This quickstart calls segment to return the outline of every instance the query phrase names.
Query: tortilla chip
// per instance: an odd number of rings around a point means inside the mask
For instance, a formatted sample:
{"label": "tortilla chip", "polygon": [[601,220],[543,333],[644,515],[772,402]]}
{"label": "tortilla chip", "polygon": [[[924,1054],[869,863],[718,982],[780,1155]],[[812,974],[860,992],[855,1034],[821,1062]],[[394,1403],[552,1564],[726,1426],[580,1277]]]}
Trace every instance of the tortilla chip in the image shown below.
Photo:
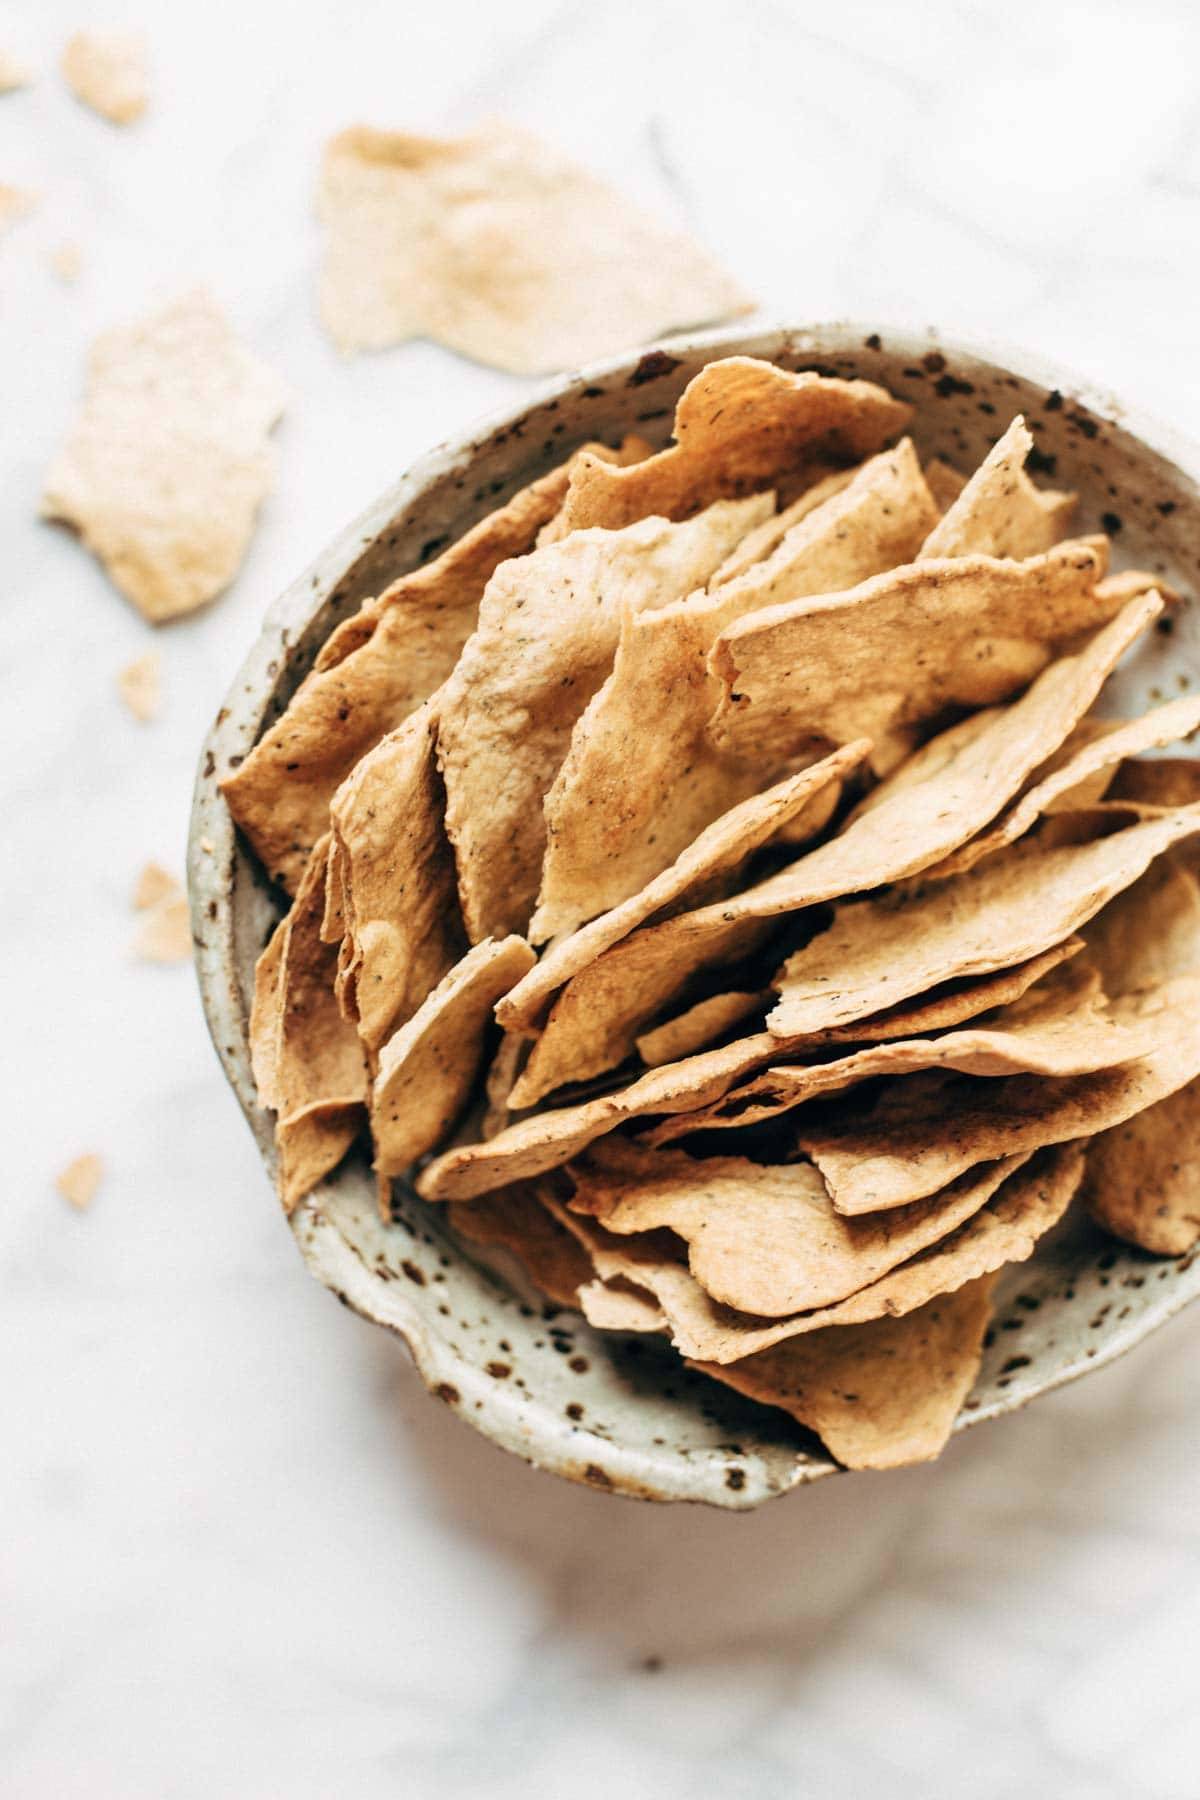
{"label": "tortilla chip", "polygon": [[[635,928],[642,895],[599,917],[548,949],[528,978],[506,998],[497,1015],[504,1027],[528,1032],[535,1028],[554,992],[584,972]],[[743,824],[752,824],[757,815],[755,800],[748,800],[711,826],[659,881],[646,890],[664,894],[681,874],[690,881],[729,840],[735,842]],[[864,741],[844,747],[800,772],[790,783],[779,784],[792,803],[800,805],[805,792],[816,797],[827,787],[838,783],[864,761],[870,746]],[[648,1011],[642,1013],[638,1023],[651,1019],[674,988],[670,986]],[[615,1061],[620,1061],[632,1046],[634,1033],[627,1033]],[[755,932],[743,930],[738,941],[747,945]],[[717,903],[709,910],[720,910],[723,919],[726,903]],[[703,966],[689,961],[686,968]],[[727,829],[732,820],[732,840]],[[602,1062],[596,1068],[614,1065]]]}
{"label": "tortilla chip", "polygon": [[691,380],[676,406],[673,445],[642,463],[636,471],[614,471],[584,457],[573,472],[561,524],[566,531],[597,526],[618,528],[650,515],[683,518],[716,500],[745,494],[789,476],[803,487],[824,476],[829,462],[857,462],[896,438],[912,418],[912,409],[870,382],[832,379],[805,372],[794,375],[755,358],[731,357],[710,363]]}
{"label": "tortilla chip", "polygon": [[117,689],[121,699],[132,716],[140,722],[148,722],[158,717],[161,710],[161,657],[157,651],[151,651],[122,667],[117,677]]}
{"label": "tortilla chip", "polygon": [[611,669],[623,610],[663,605],[705,581],[736,541],[771,509],[770,495],[721,503],[682,525],[650,518],[621,532],[581,531],[498,569],[480,604],[478,625],[444,687],[440,709],[439,756],[447,792],[447,828],[456,853],[464,919],[472,941],[526,927],[536,899],[546,835],[541,805],[567,752],[574,724]]}
{"label": "tortilla chip", "polygon": [[545,373],[591,361],[678,328],[727,318],[753,309],[743,292],[698,244],[648,216],[617,191],[539,138],[497,122],[457,139],[432,139],[353,126],[326,146],[317,209],[327,237],[319,291],[322,321],[343,352],[382,348],[422,335],[483,363],[520,374]]}
{"label": "tortilla chip", "polygon": [[142,34],[112,31],[79,31],[68,40],[61,57],[60,68],[63,79],[82,103],[113,123],[124,125],[134,122],[145,113],[149,96],[146,42]]}
{"label": "tortilla chip", "polygon": [[1200,758],[1156,758],[1152,760],[1123,762],[1106,791],[1106,799],[1159,806],[1174,809],[1200,801]]}
{"label": "tortilla chip", "polygon": [[1158,1255],[1185,1255],[1200,1238],[1200,1081],[1193,1080],[1166,1098],[1094,1138],[1089,1151],[1083,1192],[1086,1205],[1098,1223],[1117,1237]]}
{"label": "tortilla chip", "polygon": [[145,910],[153,908],[165,900],[179,898],[183,891],[181,885],[174,875],[158,863],[152,861],[145,864],[139,873],[132,895],[132,905],[137,910]]}
{"label": "tortilla chip", "polygon": [[[815,790],[849,766],[849,756],[820,763],[745,801],[703,831],[695,843],[645,889],[573,936],[574,953],[592,959],[653,915],[684,900],[698,888],[736,870],[754,850],[771,837],[779,822],[805,805]],[[559,1006],[571,1012],[565,994],[552,1014],[546,1032],[536,1041],[513,1101],[517,1107],[530,1105],[567,1079],[582,1079],[598,1070],[571,1057],[572,1031]],[[847,748],[860,759],[866,754],[866,743]]]}
{"label": "tortilla chip", "polygon": [[134,954],[142,960],[162,964],[182,963],[191,959],[193,946],[188,899],[174,883],[172,891],[165,894],[147,908],[147,917],[135,937],[133,945]]}
{"label": "tortilla chip", "polygon": [[727,1367],[695,1361],[690,1364],[748,1397],[781,1408],[818,1434],[832,1455],[848,1469],[889,1468],[931,1460],[941,1452],[978,1372],[989,1318],[994,1277],[984,1276],[900,1319],[889,1318],[801,1337]]}
{"label": "tortilla chip", "polygon": [[1183,975],[1147,997],[1160,1031],[1156,1049],[1136,1061],[1087,1074],[1055,1079],[1023,1074],[996,1080],[933,1080],[920,1076],[893,1084],[885,1110],[873,1115],[851,1105],[838,1120],[821,1126],[800,1126],[795,1141],[821,1169],[838,1211],[855,1214],[904,1205],[938,1191],[975,1164],[1108,1130],[1167,1097],[1200,1075],[1200,977]]}
{"label": "tortilla chip", "polygon": [[55,1178],[55,1186],[60,1195],[77,1211],[84,1211],[90,1206],[98,1190],[104,1175],[104,1162],[97,1153],[84,1153],[71,1161]]}
{"label": "tortilla chip", "polygon": [[1175,841],[1200,831],[1200,809],[1182,809],[1091,842],[1043,851],[1038,844],[1011,846],[970,872],[918,891],[839,906],[831,927],[790,958],[778,978],[781,1000],[768,1018],[768,1028],[788,1038],[869,1016],[908,995],[921,993],[939,982],[981,974],[1022,962],[1074,933]]}
{"label": "tortilla chip", "polygon": [[36,210],[40,203],[41,195],[35,190],[22,188],[6,183],[0,183],[0,233],[4,232],[8,227]]}
{"label": "tortilla chip", "polygon": [[523,489],[425,566],[402,576],[333,633],[282,716],[221,786],[233,816],[272,876],[293,892],[311,847],[327,828],[329,800],[359,759],[418,708],[448,677],[475,625],[482,593],[499,564],[532,550],[539,530],[559,509],[568,484],[565,465]]}
{"label": "tortilla chip", "polygon": [[535,1192],[523,1186],[499,1191],[468,1204],[455,1202],[449,1209],[449,1223],[456,1236],[486,1247],[497,1247],[515,1256],[535,1286],[556,1304],[573,1307],[579,1305],[578,1290],[593,1279],[592,1262],[574,1236],[542,1206]]}
{"label": "tortilla chip", "polygon": [[197,290],[141,321],[100,335],[91,349],[84,407],[48,475],[42,501],[43,516],[71,525],[103,563],[114,584],[155,624],[191,611],[216,597],[232,581],[248,548],[259,507],[274,482],[275,458],[268,436],[284,407],[284,390],[273,373],[244,347],[211,297]]}
{"label": "tortilla chip", "polygon": [[466,942],[457,906],[454,858],[443,825],[443,793],[435,759],[436,701],[421,708],[363,758],[332,799],[331,814],[349,955],[339,961],[342,1006],[356,1019],[361,1037],[371,1055],[408,1019],[465,952]]}
{"label": "tortilla chip", "polygon": [[730,991],[710,996],[636,1039],[636,1048],[644,1064],[655,1067],[677,1060],[702,1048],[724,1034],[735,1025],[763,1012],[770,998],[770,991],[746,992]]}
{"label": "tortilla chip", "polygon": [[1115,898],[1090,924],[1087,931],[1088,957],[1100,971],[1107,990],[1115,996],[1161,985],[1175,976],[1200,972],[1200,882],[1197,878],[1195,845],[1186,844],[1157,860],[1136,883]]}
{"label": "tortilla chip", "polygon": [[[1187,697],[1168,703],[1135,720],[1094,736],[1066,761],[1058,765],[1028,789],[992,828],[967,844],[928,872],[930,878],[940,879],[966,870],[1020,837],[1034,825],[1040,815],[1060,807],[1064,797],[1073,793],[1077,805],[1088,804],[1087,784],[1091,776],[1103,777],[1125,758],[1188,737],[1200,729],[1200,697]],[[1102,778],[1102,793],[1109,783]]]}
{"label": "tortilla chip", "polygon": [[750,569],[771,557],[794,527],[820,506],[844,490],[860,471],[862,464],[857,467],[832,469],[822,474],[797,497],[748,533],[724,560],[709,582],[709,589],[713,590],[747,573]]}
{"label": "tortilla chip", "polygon": [[661,1332],[665,1327],[665,1316],[652,1295],[632,1284],[617,1278],[609,1281],[594,1280],[579,1288],[578,1303],[589,1324],[598,1329],[618,1331]]}
{"label": "tortilla chip", "polygon": [[1027,558],[1047,551],[1064,536],[1076,507],[1077,495],[1036,489],[1023,468],[1034,440],[1022,417],[1017,415],[931,533],[920,553],[923,559],[983,555],[994,557]]}
{"label": "tortilla chip", "polygon": [[876,741],[875,766],[881,773],[896,765],[901,730],[932,719],[954,706],[991,706],[1026,685],[1077,636],[1106,622],[1120,607],[1096,595],[1095,583],[1103,571],[1100,553],[1088,544],[1070,543],[1020,563],[977,556],[921,562],[875,577],[842,595],[796,600],[734,622],[719,636],[709,663],[725,690],[712,726],[715,737],[732,751],[765,758],[782,753],[806,731],[836,743],[867,734]]}
{"label": "tortilla chip", "polygon": [[376,1148],[376,1168],[383,1177],[399,1176],[443,1138],[462,1109],[475,1082],[484,1053],[484,1035],[495,1002],[533,963],[533,954],[524,940],[514,935],[500,941],[486,940],[476,946],[451,970],[382,1049],[372,1097],[372,1123]]}
{"label": "tortilla chip", "polygon": [[903,1210],[860,1221],[842,1218],[833,1208],[821,1174],[806,1161],[768,1167],[736,1156],[696,1159],[680,1152],[649,1150],[612,1138],[600,1142],[585,1160],[571,1167],[577,1190],[569,1205],[620,1236],[667,1227],[687,1242],[691,1274],[709,1296],[726,1306],[769,1319],[830,1307],[865,1288],[947,1235],[982,1208],[1021,1159],[1015,1158],[970,1173],[944,1192]]}
{"label": "tortilla chip", "polygon": [[[536,1052],[540,1068],[589,1075],[619,1064],[631,1051],[638,1035],[695,971],[720,965],[762,941],[761,921],[918,874],[984,827],[1090,706],[1110,669],[1159,608],[1153,596],[1132,602],[1081,651],[1050,666],[1018,701],[944,733],[915,757],[922,778],[919,782],[902,767],[842,831],[774,876],[741,894],[642,930],[593,957],[591,926],[550,951],[507,1003],[500,1021],[510,1028],[527,1028],[566,975],[571,978],[556,1002]],[[916,993],[956,976],[949,970],[928,972]],[[870,1007],[875,1014],[905,995],[886,991]],[[840,777],[844,773],[831,758],[825,767]],[[821,937],[809,949],[820,958]]]}
{"label": "tortilla chip", "polygon": [[279,981],[290,925],[290,913],[279,921],[268,942],[256,961],[254,986],[248,1029],[251,1066],[260,1107],[277,1112],[279,1105],[278,1065],[282,1014]]}
{"label": "tortilla chip", "polygon": [[[530,933],[535,943],[569,930],[634,894],[720,814],[757,790],[779,767],[756,756],[740,762],[717,748],[707,727],[722,692],[706,666],[718,634],[736,619],[778,601],[844,589],[912,557],[936,515],[911,444],[906,441],[864,464],[849,484],[793,525],[770,556],[706,593],[695,594],[664,608],[623,617],[614,670],[574,727],[570,750],[545,801],[548,840],[537,913]],[[807,732],[780,750],[787,759],[806,751]]]}
{"label": "tortilla chip", "polygon": [[967,478],[941,458],[933,457],[924,466],[924,474],[927,485],[940,512],[945,514],[958,498],[966,486]]}
{"label": "tortilla chip", "polygon": [[495,1136],[506,1127],[510,1120],[512,1091],[519,1077],[527,1048],[527,1041],[518,1035],[505,1032],[489,1066],[485,1084],[486,1106],[480,1126],[480,1137],[485,1140]]}

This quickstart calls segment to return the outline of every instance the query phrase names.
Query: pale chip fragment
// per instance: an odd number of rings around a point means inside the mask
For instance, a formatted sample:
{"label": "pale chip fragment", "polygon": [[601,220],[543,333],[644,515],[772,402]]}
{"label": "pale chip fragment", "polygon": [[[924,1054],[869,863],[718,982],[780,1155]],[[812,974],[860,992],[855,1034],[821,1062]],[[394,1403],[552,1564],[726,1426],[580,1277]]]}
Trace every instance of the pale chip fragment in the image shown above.
{"label": "pale chip fragment", "polygon": [[117,692],[131,715],[140,722],[150,722],[159,716],[162,703],[162,660],[158,651],[149,651],[123,667],[117,675]]}
{"label": "pale chip fragment", "polygon": [[456,139],[433,139],[357,126],[341,132],[325,146],[317,209],[326,234],[319,307],[326,329],[342,351],[377,349],[423,335],[486,364],[525,375],[576,366],[676,329],[750,311],[746,295],[698,244],[652,219],[608,184],[529,133],[495,122]]}
{"label": "pale chip fragment", "polygon": [[770,991],[728,991],[712,995],[637,1037],[636,1048],[644,1064],[649,1067],[657,1067],[698,1051],[738,1024],[763,1012],[770,1000]]}
{"label": "pale chip fragment", "polygon": [[153,622],[161,622],[203,606],[229,585],[243,560],[260,506],[273,483],[276,459],[268,437],[284,406],[284,390],[274,374],[244,347],[211,297],[196,290],[137,323],[107,331],[92,345],[83,407],[48,475],[42,501],[43,516],[72,526],[104,564],[113,583]]}
{"label": "pale chip fragment", "polygon": [[1024,558],[1043,553],[1064,536],[1076,506],[1075,494],[1038,490],[1026,475],[1024,465],[1033,445],[1033,438],[1022,417],[1017,415],[930,534],[919,555],[938,558],[980,554],[996,557]]}
{"label": "pale chip fragment", "polygon": [[79,31],[70,38],[63,51],[60,66],[63,78],[80,101],[113,123],[124,125],[134,122],[145,112],[149,97],[149,84],[146,41],[140,33],[109,31]]}
{"label": "pale chip fragment", "polygon": [[77,1211],[84,1211],[90,1206],[98,1190],[104,1175],[104,1162],[97,1153],[84,1153],[72,1160],[55,1178],[55,1186],[60,1195]]}
{"label": "pale chip fragment", "polygon": [[181,897],[183,892],[181,885],[172,873],[156,862],[147,862],[140,871],[132,895],[132,905],[137,910],[145,910],[153,908],[165,901]]}

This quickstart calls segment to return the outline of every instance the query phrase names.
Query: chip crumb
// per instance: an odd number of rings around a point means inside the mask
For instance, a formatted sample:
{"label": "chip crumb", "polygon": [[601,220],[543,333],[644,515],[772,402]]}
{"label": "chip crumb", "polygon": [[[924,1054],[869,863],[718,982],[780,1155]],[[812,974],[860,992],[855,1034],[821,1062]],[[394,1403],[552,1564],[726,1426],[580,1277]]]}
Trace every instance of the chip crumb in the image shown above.
{"label": "chip crumb", "polygon": [[146,41],[142,34],[111,31],[79,31],[70,38],[63,51],[60,67],[63,78],[80,101],[111,122],[123,125],[133,123],[145,112],[149,98]]}
{"label": "chip crumb", "polygon": [[138,910],[147,910],[156,906],[165,900],[179,898],[183,893],[182,886],[172,873],[159,864],[152,861],[145,864],[139,874],[133,891],[132,900],[133,907]]}
{"label": "chip crumb", "polygon": [[0,94],[12,92],[30,85],[33,79],[33,72],[20,58],[10,51],[0,49]]}
{"label": "chip crumb", "polygon": [[158,651],[150,651],[126,665],[119,671],[117,678],[118,693],[131,715],[140,722],[148,722],[158,717],[161,709],[161,680],[162,660]]}
{"label": "chip crumb", "polygon": [[206,855],[213,855],[215,847],[211,840],[207,837],[202,837],[199,841],[199,846],[202,852]]}
{"label": "chip crumb", "polygon": [[162,898],[147,908],[147,917],[134,942],[134,952],[141,960],[165,964],[184,962],[192,956],[192,939],[188,903],[185,895],[178,891]]}
{"label": "chip crumb", "polygon": [[71,1161],[55,1178],[55,1185],[58,1192],[75,1210],[84,1211],[89,1207],[96,1194],[104,1174],[104,1165],[100,1156],[92,1152],[82,1154]]}
{"label": "chip crumb", "polygon": [[40,201],[40,193],[36,190],[26,189],[10,184],[0,182],[0,233],[36,209]]}
{"label": "chip crumb", "polygon": [[73,285],[78,279],[82,270],[83,257],[80,247],[73,242],[65,241],[51,248],[47,255],[47,261],[51,270],[64,284]]}

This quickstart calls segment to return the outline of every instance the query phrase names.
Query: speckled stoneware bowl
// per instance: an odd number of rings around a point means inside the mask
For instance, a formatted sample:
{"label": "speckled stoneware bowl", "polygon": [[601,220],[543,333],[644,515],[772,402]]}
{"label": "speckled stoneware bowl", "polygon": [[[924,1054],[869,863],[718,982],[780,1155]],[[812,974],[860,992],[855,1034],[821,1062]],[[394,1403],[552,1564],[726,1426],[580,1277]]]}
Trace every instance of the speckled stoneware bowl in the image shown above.
{"label": "speckled stoneware bowl", "polygon": [[[213,1040],[269,1168],[273,1164],[272,1121],[256,1104],[246,1034],[254,962],[280,911],[280,898],[238,842],[217,784],[282,710],[332,628],[398,574],[416,566],[587,437],[615,441],[631,429],[665,443],[676,397],[705,362],[733,352],[767,358],[787,368],[874,379],[913,404],[918,448],[971,470],[1016,410],[1023,411],[1037,440],[1033,472],[1082,495],[1081,530],[1108,530],[1120,562],[1160,571],[1188,597],[1200,591],[1200,451],[1130,414],[1112,398],[1025,358],[862,325],[700,335],[563,380],[506,417],[432,451],[363,514],[279,600],[218,715],[201,757],[191,830],[189,874],[199,980]],[[542,1468],[617,1494],[745,1508],[837,1469],[820,1445],[782,1413],[757,1406],[684,1369],[661,1341],[596,1334],[576,1314],[538,1305],[513,1276],[455,1243],[438,1208],[407,1196],[396,1224],[381,1225],[366,1160],[354,1157],[298,1207],[290,1227],[313,1274],[352,1308],[403,1337],[430,1392],[491,1438]],[[980,1377],[955,1429],[995,1417],[1123,1353],[1198,1294],[1200,1267],[1191,1256],[1163,1262],[1115,1244],[1078,1220],[1005,1278]],[[1200,679],[1196,610],[1186,608],[1169,634],[1157,633],[1111,687],[1113,710],[1135,711]]]}

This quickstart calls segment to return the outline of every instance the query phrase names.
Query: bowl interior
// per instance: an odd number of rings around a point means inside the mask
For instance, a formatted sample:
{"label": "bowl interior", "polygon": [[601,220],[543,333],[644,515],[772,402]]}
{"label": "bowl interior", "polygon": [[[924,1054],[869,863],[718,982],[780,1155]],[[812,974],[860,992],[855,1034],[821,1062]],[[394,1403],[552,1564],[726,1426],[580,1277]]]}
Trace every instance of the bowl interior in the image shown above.
{"label": "bowl interior", "polygon": [[[395,576],[425,561],[482,515],[589,437],[615,441],[628,430],[665,443],[678,393],[714,355],[752,354],[791,368],[875,379],[914,405],[917,448],[970,471],[1018,410],[1036,437],[1033,471],[1040,480],[1081,494],[1080,529],[1110,533],[1119,566],[1149,567],[1190,597],[1200,586],[1200,510],[1196,454],[1160,428],[1128,421],[1114,401],[1018,357],[1002,365],[971,349],[920,336],[837,325],[802,331],[706,334],[567,381],[471,440],[436,449],[357,521],[279,601],[219,714],[202,756],[192,823],[189,870],[200,982],[212,1037],[269,1167],[273,1159],[271,1120],[256,1105],[246,1033],[255,959],[280,913],[280,899],[237,841],[216,784],[282,710],[331,628]],[[538,1465],[604,1489],[656,1499],[692,1499],[741,1508],[836,1470],[821,1446],[783,1414],[757,1406],[688,1371],[656,1340],[594,1333],[578,1315],[542,1305],[501,1262],[489,1266],[450,1237],[439,1209],[406,1194],[394,1225],[380,1223],[367,1162],[354,1156],[304,1202],[291,1221],[297,1243],[316,1276],[361,1313],[404,1337],[430,1390],[485,1433]],[[998,1415],[1120,1353],[1194,1296],[1200,1276],[1191,1256],[1165,1262],[1113,1243],[1079,1220],[1046,1242],[1033,1262],[1007,1271],[980,1377],[955,1429]],[[1113,712],[1138,712],[1200,681],[1200,640],[1195,607],[1187,606],[1112,682],[1105,703]]]}

